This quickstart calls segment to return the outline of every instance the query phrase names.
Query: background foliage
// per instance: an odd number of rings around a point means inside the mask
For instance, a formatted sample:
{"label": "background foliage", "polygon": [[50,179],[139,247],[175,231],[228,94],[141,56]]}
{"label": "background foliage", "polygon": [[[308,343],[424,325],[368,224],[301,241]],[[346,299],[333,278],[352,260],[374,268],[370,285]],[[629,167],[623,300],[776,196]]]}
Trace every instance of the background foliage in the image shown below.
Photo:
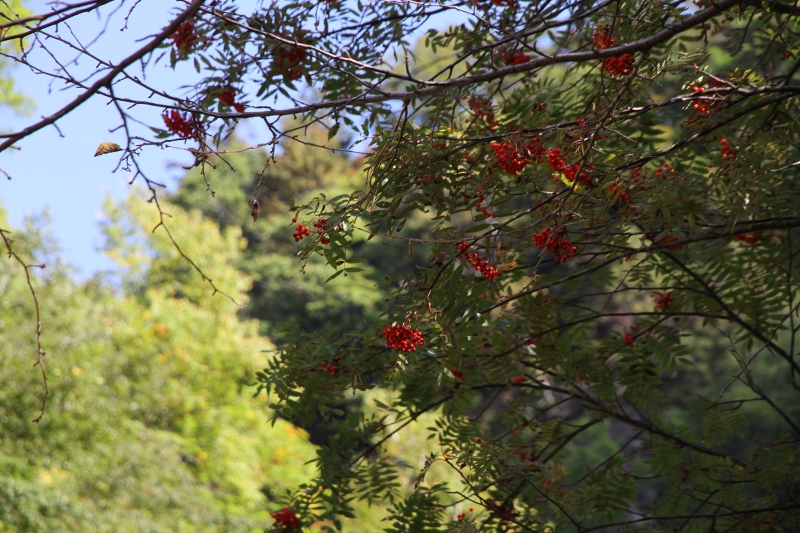
{"label": "background foliage", "polygon": [[[46,417],[37,425],[31,424],[31,413],[37,409],[37,375],[30,372],[29,350],[32,307],[28,291],[14,264],[0,263],[2,346],[0,352],[3,386],[0,396],[0,465],[0,529],[7,531],[259,531],[272,522],[265,504],[310,478],[314,470],[304,463],[316,456],[303,431],[282,420],[271,426],[263,422],[268,409],[248,392],[255,368],[262,366],[272,343],[257,334],[256,323],[237,320],[232,302],[211,297],[202,281],[187,272],[171,243],[163,237],[148,238],[153,211],[137,197],[121,205],[109,205],[107,224],[108,252],[119,260],[121,285],[116,288],[100,277],[80,285],[71,280],[70,269],[55,260],[55,246],[44,231],[46,220],[31,220],[26,230],[14,233],[17,250],[47,260],[46,274],[37,280],[38,295],[43,303],[44,340],[54,355],[48,368],[53,391]],[[222,283],[241,292],[249,287],[249,279],[230,265],[241,251],[241,236],[233,230],[221,234],[216,224],[171,206],[172,215],[183,222],[175,232],[187,252],[209,251],[210,268]]]}

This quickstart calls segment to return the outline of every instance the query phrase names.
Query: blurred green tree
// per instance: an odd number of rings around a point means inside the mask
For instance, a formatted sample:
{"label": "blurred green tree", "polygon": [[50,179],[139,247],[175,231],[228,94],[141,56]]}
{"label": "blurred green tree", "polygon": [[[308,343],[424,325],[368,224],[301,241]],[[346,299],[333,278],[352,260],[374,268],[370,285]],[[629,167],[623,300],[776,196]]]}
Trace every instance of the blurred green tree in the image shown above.
{"label": "blurred green tree", "polygon": [[[107,253],[120,263],[117,282],[100,276],[80,285],[72,280],[69,268],[57,261],[56,246],[44,231],[46,220],[29,220],[24,230],[13,232],[15,252],[47,261],[46,273],[33,279],[42,304],[48,375],[52,386],[48,415],[37,426],[30,422],[39,402],[30,390],[41,385],[29,362],[32,300],[16,263],[0,261],[0,330],[4,339],[0,346],[0,422],[0,531],[27,532],[64,531],[87,532],[125,531],[182,532],[260,531],[270,523],[269,503],[312,476],[314,451],[303,431],[280,419],[272,426],[264,423],[265,398],[254,402],[248,387],[273,344],[257,334],[257,323],[238,321],[232,301],[210,296],[201,279],[185,270],[183,261],[165,234],[153,239],[145,237],[157,213],[137,196],[119,204],[107,203]],[[244,243],[237,230],[220,231],[214,223],[172,205],[168,208],[178,223],[174,231],[186,252],[193,254],[212,276],[244,302],[250,281],[233,267]],[[0,227],[8,228],[4,214],[0,213]]]}

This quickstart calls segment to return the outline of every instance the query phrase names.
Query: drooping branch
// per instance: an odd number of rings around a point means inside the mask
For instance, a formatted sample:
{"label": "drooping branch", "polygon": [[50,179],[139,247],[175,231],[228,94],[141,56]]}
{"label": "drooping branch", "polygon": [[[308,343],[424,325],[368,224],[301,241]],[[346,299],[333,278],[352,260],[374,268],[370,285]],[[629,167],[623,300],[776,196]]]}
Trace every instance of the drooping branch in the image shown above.
{"label": "drooping branch", "polygon": [[44,269],[46,264],[34,264],[25,262],[13,249],[11,245],[13,241],[7,235],[8,231],[0,228],[0,237],[2,237],[6,250],[9,259],[16,261],[23,269],[25,273],[26,281],[34,305],[36,321],[35,338],[37,351],[36,362],[33,366],[38,366],[41,374],[43,386],[43,393],[39,415],[31,421],[38,423],[44,416],[47,398],[49,394],[48,380],[47,378],[44,359],[46,354],[42,347],[41,341],[42,325],[40,304],[32,282],[31,269],[36,268]]}

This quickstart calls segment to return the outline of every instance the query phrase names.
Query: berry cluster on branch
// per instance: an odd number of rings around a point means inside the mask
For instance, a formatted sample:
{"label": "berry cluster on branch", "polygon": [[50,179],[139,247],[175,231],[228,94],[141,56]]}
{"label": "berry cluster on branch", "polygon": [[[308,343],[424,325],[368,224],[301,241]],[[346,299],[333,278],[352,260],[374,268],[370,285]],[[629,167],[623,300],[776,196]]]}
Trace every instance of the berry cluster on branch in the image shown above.
{"label": "berry cluster on branch", "polygon": [[388,326],[384,329],[383,334],[387,345],[392,348],[404,353],[411,352],[415,352],[417,347],[422,345],[424,341],[421,331],[404,324]]}
{"label": "berry cluster on branch", "polygon": [[301,78],[304,72],[303,64],[308,57],[306,51],[302,48],[295,46],[283,45],[278,48],[274,63],[275,72],[284,76],[285,81],[295,81]]}
{"label": "berry cluster on branch", "polygon": [[500,123],[495,119],[495,115],[490,100],[482,98],[470,98],[464,97],[467,101],[467,103],[474,116],[474,119],[465,119],[467,123],[478,120],[484,121],[487,127],[491,132],[495,132]]}
{"label": "berry cluster on branch", "polygon": [[501,169],[511,174],[515,175],[524,169],[527,165],[531,163],[530,159],[520,153],[515,147],[508,143],[495,143],[490,144],[494,151],[496,162]]}
{"label": "berry cluster on branch", "polygon": [[630,197],[629,193],[625,191],[618,181],[614,181],[609,188],[609,193],[612,199],[617,200],[623,203],[627,203],[630,201]]}
{"label": "berry cluster on branch", "polygon": [[485,200],[485,196],[482,194],[480,194],[477,199],[477,204],[476,202],[475,208],[480,210],[486,219],[496,218],[497,215],[489,210],[488,205],[484,205]]}
{"label": "berry cluster on branch", "polygon": [[721,141],[721,147],[722,161],[724,162],[731,161],[736,159],[737,153],[731,146],[726,139],[722,138]]}
{"label": "berry cluster on branch", "polygon": [[469,244],[462,242],[459,247],[459,257],[465,260],[474,268],[482,274],[484,279],[488,279],[489,282],[493,282],[501,275],[501,271],[490,265],[489,259],[484,259],[477,253],[468,254]]}
{"label": "berry cluster on branch", "polygon": [[543,160],[547,152],[547,149],[541,141],[541,138],[537,137],[533,137],[525,146],[526,149],[531,156],[534,157],[536,162],[540,164]]}
{"label": "berry cluster on branch", "polygon": [[[619,56],[607,58],[603,59],[603,69],[617,76],[628,76],[633,70],[634,60],[631,54],[627,53]],[[595,30],[593,39],[596,50],[602,50],[608,48],[613,47],[615,43],[615,39],[609,34],[607,30]]]}
{"label": "berry cluster on branch", "polygon": [[244,112],[244,105],[241,103],[235,101],[236,97],[236,90],[231,87],[227,87],[220,90],[217,96],[218,100],[225,106],[230,107],[234,109],[238,112]]}
{"label": "berry cluster on branch", "polygon": [[734,236],[734,239],[743,242],[750,244],[755,244],[759,241],[759,237],[757,233],[753,232],[748,234],[738,234]]}
{"label": "berry cluster on branch", "polygon": [[176,110],[169,110],[162,113],[162,118],[167,129],[171,132],[182,138],[198,137],[202,132],[202,125],[195,120],[190,115],[182,113]]}
{"label": "berry cluster on branch", "polygon": [[[580,161],[568,166],[563,160],[560,155],[562,150],[559,148],[553,148],[547,152],[547,161],[551,168],[558,173],[562,173],[565,179],[570,183],[574,182],[577,173],[580,166]],[[588,183],[591,181],[591,177],[585,172],[581,172],[579,179],[581,183]],[[559,178],[555,176],[554,181],[558,182]]]}
{"label": "berry cluster on branch", "polygon": [[292,235],[295,242],[299,242],[301,240],[306,236],[310,236],[310,227],[304,226],[301,222],[295,227],[295,231]]}
{"label": "berry cluster on branch", "polygon": [[[715,99],[716,93],[710,98],[699,98],[694,101],[691,106],[699,115],[710,115],[712,111],[718,108],[721,103],[721,99]],[[691,86],[691,92],[701,95],[706,92],[706,87],[702,86],[707,84],[710,88],[715,89],[723,87],[723,83],[712,78],[710,78],[700,84]]]}
{"label": "berry cluster on branch", "polygon": [[[635,342],[635,338],[631,336],[630,332],[626,331],[623,336],[623,340],[627,346],[632,347],[634,346]],[[631,326],[631,329],[634,329],[634,326]]]}
{"label": "berry cluster on branch", "polygon": [[330,373],[331,378],[332,377],[336,377],[338,370],[338,366],[322,361],[321,363],[320,361],[320,366],[324,368],[324,373]]}
{"label": "berry cluster on branch", "polygon": [[176,31],[170,36],[173,46],[177,49],[178,53],[185,56],[196,49],[201,40],[196,31],[196,28],[193,22],[189,20],[180,25]]}
{"label": "berry cluster on branch", "polygon": [[573,258],[577,247],[572,245],[572,242],[565,237],[565,230],[560,228],[553,232],[549,226],[541,232],[537,233],[533,233],[534,244],[540,249],[546,249],[554,254],[554,260],[556,264],[560,264],[566,262],[569,258]]}
{"label": "berry cluster on branch", "polygon": [[655,309],[662,312],[667,312],[672,306],[674,302],[674,297],[670,291],[653,291],[653,297],[655,300]]}
{"label": "berry cluster on branch", "polygon": [[285,507],[282,510],[270,513],[271,517],[276,521],[275,525],[281,533],[287,533],[299,531],[301,526],[301,522],[292,509]]}
{"label": "berry cluster on branch", "polygon": [[502,55],[503,62],[508,66],[526,63],[531,60],[530,56],[522,52],[517,52],[515,53],[506,53]]}

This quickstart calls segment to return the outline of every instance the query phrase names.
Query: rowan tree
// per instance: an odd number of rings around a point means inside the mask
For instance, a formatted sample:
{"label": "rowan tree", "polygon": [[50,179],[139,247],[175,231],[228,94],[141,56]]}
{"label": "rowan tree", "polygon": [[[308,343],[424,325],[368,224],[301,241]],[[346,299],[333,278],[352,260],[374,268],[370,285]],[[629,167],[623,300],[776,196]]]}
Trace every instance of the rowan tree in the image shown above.
{"label": "rowan tree", "polygon": [[[117,108],[123,133],[120,164],[146,185],[158,206],[159,183],[140,172],[137,162],[165,144],[190,147],[210,197],[227,184],[214,182],[213,168],[230,164],[225,143],[240,121],[258,121],[270,134],[251,145],[268,147],[263,168],[280,163],[279,142],[350,153],[362,161],[361,185],[352,192],[289,204],[285,233],[293,236],[299,269],[320,259],[330,266],[331,278],[357,275],[364,260],[353,246],[363,236],[406,251],[424,250],[427,257],[387,281],[388,296],[381,318],[367,330],[299,332],[286,340],[259,378],[278,414],[300,422],[321,416],[339,429],[317,458],[318,475],[273,515],[279,532],[309,527],[341,529],[357,498],[388,504],[387,531],[794,531],[800,528],[800,486],[797,333],[798,137],[798,5],[789,2],[720,0],[715,2],[600,1],[376,2],[368,5],[336,1],[264,3],[245,13],[235,1],[183,1],[171,21],[122,61],[73,45],[99,66],[91,78],[74,78],[66,65],[49,73],[82,90],[72,104],[20,131],[1,135],[0,152],[58,120],[90,98],[105,98]],[[408,487],[397,480],[406,467],[387,452],[386,443],[432,412],[430,456],[412,466],[417,481]],[[111,2],[90,0],[18,23],[30,46],[50,46],[54,25]],[[159,64],[194,65],[198,78],[180,93],[153,86],[130,69]],[[374,403],[377,410],[338,410],[346,398],[376,390],[392,390],[391,401]],[[262,198],[273,185],[259,169],[245,211],[258,225]],[[604,458],[587,464],[580,451],[600,441],[613,445]],[[149,138],[132,133],[133,122],[158,110]],[[401,230],[412,215],[428,221],[422,236],[410,237]],[[425,483],[430,470],[451,470],[457,483]],[[330,141],[321,143],[302,137],[310,127],[327,128]],[[169,222],[159,207],[158,231],[169,231]],[[708,345],[724,346],[724,357],[710,356]],[[202,260],[184,256],[190,266],[202,274]],[[697,369],[711,364],[711,380],[702,380]],[[148,99],[125,95],[143,89]]]}

